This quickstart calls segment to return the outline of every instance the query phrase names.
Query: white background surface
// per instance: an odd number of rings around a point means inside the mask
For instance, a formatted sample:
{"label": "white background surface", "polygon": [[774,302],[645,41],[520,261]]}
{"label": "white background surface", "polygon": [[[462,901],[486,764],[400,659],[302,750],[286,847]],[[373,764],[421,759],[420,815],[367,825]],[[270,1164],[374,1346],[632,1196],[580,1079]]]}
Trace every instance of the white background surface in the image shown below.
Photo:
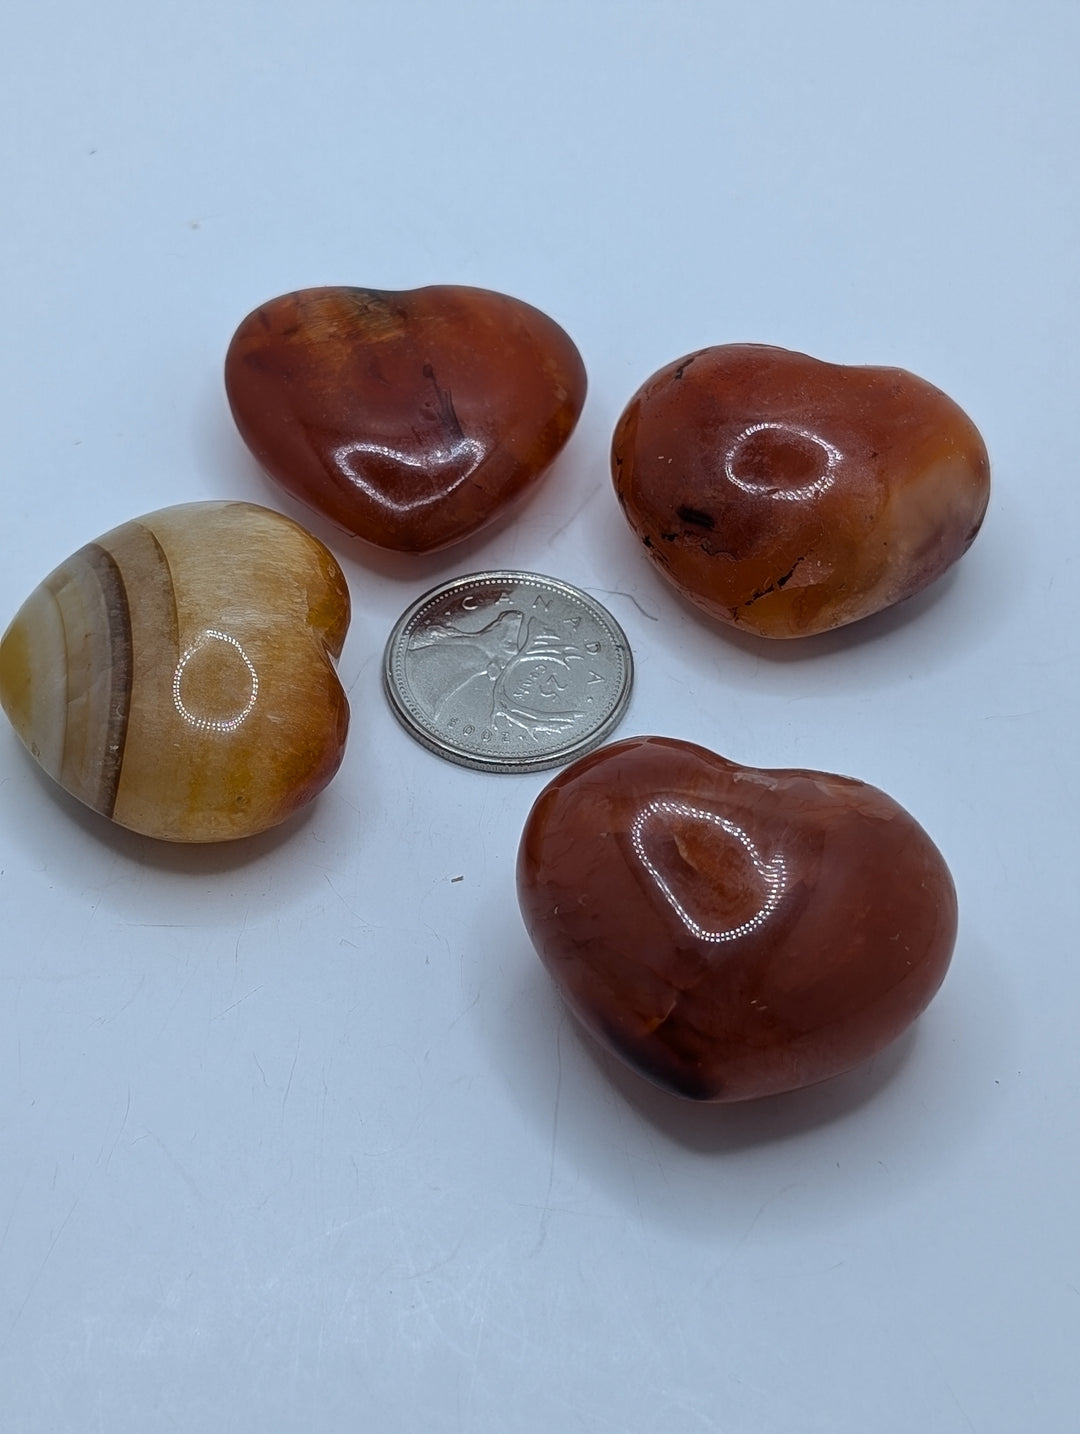
{"label": "white background surface", "polygon": [[[5,724],[0,744],[0,1429],[15,1431],[577,1434],[719,1431],[724,1434],[1072,1434],[1080,1424],[1076,883],[1078,148],[1080,8],[1076,3],[330,3],[46,3],[8,16],[0,59],[2,525],[0,623],[61,557],[117,523],[168,503],[231,496],[282,507],[331,542],[350,577],[356,616],[340,668],[355,715],[344,768],[323,797],[289,828],[228,850],[165,849],[85,814],[40,777]],[[603,595],[636,647],[638,690],[621,732],[681,735],[753,764],[838,769],[881,785],[911,809],[949,858],[961,897],[961,933],[951,977],[913,1036],[854,1077],[785,1099],[725,1111],[664,1098],[592,1051],[565,1016],[522,931],[512,882],[517,835],[544,777],[483,777],[432,758],[398,729],[378,689],[380,648],[400,609],[437,580],[483,566],[537,567]],[[952,577],[902,610],[793,648],[731,637],[693,616],[646,564],[611,498],[606,447],[621,406],[653,369],[698,346],[737,339],[778,343],[831,359],[910,367],[955,396],[986,434],[997,483],[984,533]],[[321,282],[408,288],[433,281],[501,288],[549,311],[580,344],[592,382],[583,421],[556,470],[509,526],[435,558],[409,561],[352,547],[264,481],[230,426],[219,370],[232,328],[261,300]]]}

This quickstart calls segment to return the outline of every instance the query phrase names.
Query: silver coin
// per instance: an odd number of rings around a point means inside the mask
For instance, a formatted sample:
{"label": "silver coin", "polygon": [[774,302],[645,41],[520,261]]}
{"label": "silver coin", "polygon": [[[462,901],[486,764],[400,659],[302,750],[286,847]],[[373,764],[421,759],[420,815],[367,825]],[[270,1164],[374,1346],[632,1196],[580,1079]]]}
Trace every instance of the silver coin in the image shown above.
{"label": "silver coin", "polygon": [[413,737],[441,757],[475,769],[507,773],[534,771],[566,763],[595,747],[613,730],[625,711],[632,684],[632,655],[624,632],[608,611],[584,592],[559,580],[527,572],[489,571],[461,576],[428,592],[403,614],[390,635],[384,658],[384,683],[393,711]]}

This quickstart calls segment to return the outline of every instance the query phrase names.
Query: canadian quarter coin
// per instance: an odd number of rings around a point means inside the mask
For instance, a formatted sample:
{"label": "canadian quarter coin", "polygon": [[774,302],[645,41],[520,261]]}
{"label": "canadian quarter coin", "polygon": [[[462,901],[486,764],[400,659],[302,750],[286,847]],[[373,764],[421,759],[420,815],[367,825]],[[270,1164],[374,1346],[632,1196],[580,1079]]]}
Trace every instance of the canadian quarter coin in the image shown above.
{"label": "canadian quarter coin", "polygon": [[384,683],[393,711],[413,737],[434,753],[469,768],[504,773],[528,772],[564,764],[598,746],[623,717],[632,686],[632,656],[626,636],[610,612],[584,592],[560,580],[528,572],[488,571],[458,577],[426,593],[401,616],[390,636],[384,657]]}

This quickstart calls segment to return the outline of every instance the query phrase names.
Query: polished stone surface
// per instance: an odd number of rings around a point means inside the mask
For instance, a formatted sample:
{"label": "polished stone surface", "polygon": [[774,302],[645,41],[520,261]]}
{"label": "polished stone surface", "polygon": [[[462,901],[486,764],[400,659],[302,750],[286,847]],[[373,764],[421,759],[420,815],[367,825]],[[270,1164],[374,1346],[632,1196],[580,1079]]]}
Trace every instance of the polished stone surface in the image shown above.
{"label": "polished stone surface", "polygon": [[238,429],[258,461],[284,488],[348,532],[385,548],[417,553],[447,547],[485,526],[529,489],[554,460],[578,421],[585,397],[586,375],[579,353],[568,335],[544,313],[516,299],[482,289],[445,285],[398,292],[342,287],[309,289],[275,298],[250,314],[237,329],[224,365],[227,394]]}
{"label": "polished stone surface", "polygon": [[336,772],[343,754],[350,711],[334,669],[349,624],[349,595],[342,572],[328,549],[283,515],[246,503],[206,502],[168,508],[124,524],[74,553],[32,592],[0,641],[0,701],[22,741],[48,774],[79,800],[127,828],[166,840],[200,842],[244,837],[281,822],[318,793]]}
{"label": "polished stone surface", "polygon": [[956,936],[955,890],[943,858],[918,823],[884,792],[854,779],[812,771],[747,769],[688,742],[640,736],[600,749],[561,773],[538,797],[525,827],[518,857],[518,889],[524,920],[537,951],[579,1019],[605,1046],[658,1086],[705,1101],[736,1101],[789,1091],[836,1075],[867,1059],[897,1037],[926,1006],[944,978]]}
{"label": "polished stone surface", "polygon": [[989,497],[990,469],[985,445],[968,416],[940,390],[902,369],[838,366],[781,348],[735,343],[701,350],[660,369],[634,396],[616,426],[612,452],[613,479],[624,512],[655,565],[682,593],[716,619],[761,636],[789,638],[817,633],[855,621],[913,595],[942,575],[969,547],[981,524]]}

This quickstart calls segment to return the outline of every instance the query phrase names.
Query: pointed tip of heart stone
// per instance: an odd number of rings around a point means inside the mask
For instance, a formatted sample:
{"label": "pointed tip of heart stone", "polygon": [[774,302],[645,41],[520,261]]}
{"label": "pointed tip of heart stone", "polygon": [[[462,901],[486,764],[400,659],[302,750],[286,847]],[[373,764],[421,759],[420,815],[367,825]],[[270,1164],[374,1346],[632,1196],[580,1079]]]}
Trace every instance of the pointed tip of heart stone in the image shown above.
{"label": "pointed tip of heart stone", "polygon": [[665,738],[633,738],[592,753],[557,776],[539,796],[524,829],[517,866],[522,914],[536,949],[578,1018],[606,1047],[659,1086],[681,1095],[707,1101],[736,1101],[780,1093],[836,1076],[867,1059],[900,1035],[932,999],[949,965],[956,932],[956,897],[946,862],[918,823],[886,794],[862,782],[822,772],[745,768],[692,744]]}
{"label": "pointed tip of heart stone", "polygon": [[529,491],[558,455],[578,421],[585,399],[586,375],[579,352],[565,331],[543,312],[515,298],[475,287],[444,285],[397,292],[345,287],[314,288],[280,296],[262,305],[239,324],[224,362],[227,396],[240,434],[266,472],[292,494],[353,535],[387,549],[418,553],[447,547],[486,526]]}

